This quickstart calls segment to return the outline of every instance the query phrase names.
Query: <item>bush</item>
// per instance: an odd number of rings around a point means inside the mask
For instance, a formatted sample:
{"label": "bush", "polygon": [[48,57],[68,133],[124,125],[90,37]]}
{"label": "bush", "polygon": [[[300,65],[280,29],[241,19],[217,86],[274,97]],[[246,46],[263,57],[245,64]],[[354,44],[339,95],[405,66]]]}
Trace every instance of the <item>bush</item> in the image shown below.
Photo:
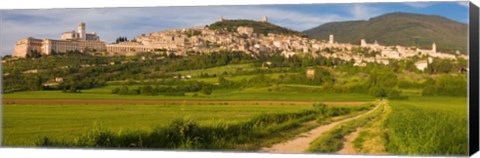
{"label": "bush", "polygon": [[212,92],[213,91],[211,87],[209,86],[203,86],[201,90],[201,94],[202,93],[206,95],[210,95]]}
{"label": "bush", "polygon": [[378,87],[371,87],[369,90],[369,94],[375,97],[380,97],[382,98],[387,97],[387,92],[384,88]]}

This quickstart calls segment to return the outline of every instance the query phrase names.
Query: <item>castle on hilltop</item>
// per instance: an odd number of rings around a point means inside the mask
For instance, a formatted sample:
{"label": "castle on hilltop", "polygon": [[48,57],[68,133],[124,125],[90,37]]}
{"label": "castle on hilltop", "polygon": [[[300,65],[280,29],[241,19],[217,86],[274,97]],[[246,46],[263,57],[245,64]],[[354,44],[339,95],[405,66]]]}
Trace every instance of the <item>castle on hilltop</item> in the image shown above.
{"label": "castle on hilltop", "polygon": [[65,32],[61,34],[61,40],[49,39],[39,39],[30,37],[17,41],[14,51],[12,56],[17,57],[27,57],[35,55],[48,55],[62,52],[63,53],[71,51],[90,52],[100,52],[106,50],[106,42],[100,40],[99,36],[97,36],[95,32],[91,33],[86,33],[86,24],[84,22],[79,23],[77,32],[73,31],[69,32]]}

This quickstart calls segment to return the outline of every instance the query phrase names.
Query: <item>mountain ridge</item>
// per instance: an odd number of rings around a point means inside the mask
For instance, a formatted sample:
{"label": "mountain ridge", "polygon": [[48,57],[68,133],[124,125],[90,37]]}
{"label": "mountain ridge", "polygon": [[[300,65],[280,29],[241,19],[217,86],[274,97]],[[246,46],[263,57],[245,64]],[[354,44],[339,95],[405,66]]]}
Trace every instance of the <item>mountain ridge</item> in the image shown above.
{"label": "mountain ridge", "polygon": [[414,46],[425,49],[431,49],[432,43],[436,43],[438,50],[449,53],[455,53],[456,49],[465,54],[467,50],[468,25],[441,16],[401,12],[392,12],[365,20],[343,21],[333,22],[327,23],[301,32],[312,38],[323,40],[327,40],[329,34],[333,34],[336,41],[343,43],[359,44],[361,39],[365,39],[368,43],[372,43],[376,40],[383,45],[393,45]]}

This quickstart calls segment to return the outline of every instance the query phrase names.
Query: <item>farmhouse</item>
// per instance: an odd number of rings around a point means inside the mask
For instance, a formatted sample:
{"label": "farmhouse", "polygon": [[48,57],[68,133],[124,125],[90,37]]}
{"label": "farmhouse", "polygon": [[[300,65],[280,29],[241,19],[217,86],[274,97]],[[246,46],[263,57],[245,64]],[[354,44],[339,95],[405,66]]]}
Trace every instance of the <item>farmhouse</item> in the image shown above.
{"label": "farmhouse", "polygon": [[311,79],[315,78],[315,69],[311,68],[309,68],[306,70],[306,74],[307,78]]}

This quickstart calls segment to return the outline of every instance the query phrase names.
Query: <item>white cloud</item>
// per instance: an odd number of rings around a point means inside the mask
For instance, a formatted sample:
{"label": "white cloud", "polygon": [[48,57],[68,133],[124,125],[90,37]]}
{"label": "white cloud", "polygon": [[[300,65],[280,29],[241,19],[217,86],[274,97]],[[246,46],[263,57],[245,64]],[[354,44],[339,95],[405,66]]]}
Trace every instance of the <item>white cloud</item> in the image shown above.
{"label": "white cloud", "polygon": [[462,2],[457,2],[457,4],[465,7],[469,7],[469,2],[467,1],[460,1]]}
{"label": "white cloud", "polygon": [[416,8],[424,8],[429,7],[433,5],[434,5],[434,3],[428,2],[410,2],[406,3],[403,4]]}
{"label": "white cloud", "polygon": [[350,9],[350,13],[351,13],[353,18],[355,18],[351,20],[366,20],[372,17],[376,16],[380,14],[380,10],[376,8],[368,6],[367,4],[354,4]]}

